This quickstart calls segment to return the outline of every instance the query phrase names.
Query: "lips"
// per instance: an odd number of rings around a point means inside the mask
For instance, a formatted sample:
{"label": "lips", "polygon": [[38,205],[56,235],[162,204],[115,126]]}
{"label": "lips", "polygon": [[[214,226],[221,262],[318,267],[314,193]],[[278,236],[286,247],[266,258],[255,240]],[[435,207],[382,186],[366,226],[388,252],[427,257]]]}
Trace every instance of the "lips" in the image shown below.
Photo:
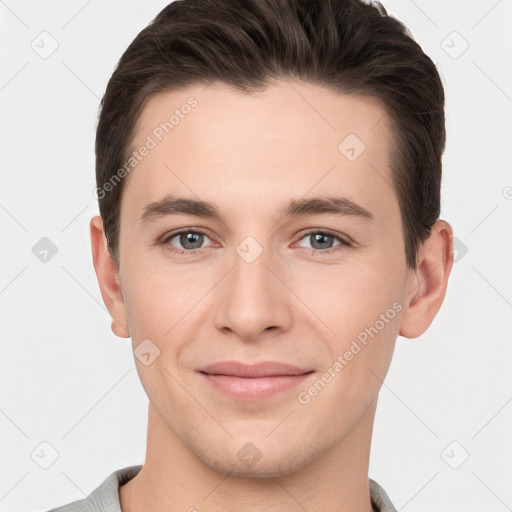
{"label": "lips", "polygon": [[262,362],[252,365],[247,364],[235,361],[223,361],[204,367],[199,371],[211,375],[226,375],[244,378],[256,378],[278,376],[295,376],[308,373],[312,370],[298,367],[287,363],[277,362]]}
{"label": "lips", "polygon": [[276,362],[263,362],[252,365],[234,361],[224,361],[207,366],[198,371],[199,374],[212,389],[238,401],[253,402],[267,399],[274,395],[292,389],[305,380],[314,371],[286,363]]}

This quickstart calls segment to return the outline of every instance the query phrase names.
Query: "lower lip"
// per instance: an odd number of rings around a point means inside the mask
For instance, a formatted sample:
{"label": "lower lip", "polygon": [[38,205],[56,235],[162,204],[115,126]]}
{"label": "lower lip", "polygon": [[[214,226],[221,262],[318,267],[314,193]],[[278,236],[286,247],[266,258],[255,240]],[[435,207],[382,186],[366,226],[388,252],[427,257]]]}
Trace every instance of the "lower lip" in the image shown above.
{"label": "lower lip", "polygon": [[302,383],[312,372],[304,374],[262,377],[258,378],[246,378],[224,375],[215,375],[200,373],[213,388],[236,399],[247,401],[256,401],[263,400],[279,393],[290,389]]}

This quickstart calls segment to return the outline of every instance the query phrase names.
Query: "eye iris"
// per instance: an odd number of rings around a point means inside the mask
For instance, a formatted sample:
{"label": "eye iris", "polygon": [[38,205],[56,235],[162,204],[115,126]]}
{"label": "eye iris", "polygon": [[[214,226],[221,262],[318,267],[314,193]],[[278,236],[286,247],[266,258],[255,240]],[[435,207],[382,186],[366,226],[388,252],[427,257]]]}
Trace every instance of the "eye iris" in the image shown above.
{"label": "eye iris", "polygon": [[[325,246],[321,245],[323,241],[324,244],[325,243],[325,239],[329,239],[327,241],[333,242],[332,241],[333,237],[332,236],[327,234],[317,233],[318,234],[309,235],[311,236],[313,240],[312,247],[316,249],[319,249],[326,248]],[[315,243],[320,243],[320,247],[315,247]],[[330,244],[328,244],[328,248],[330,248]]]}
{"label": "eye iris", "polygon": [[[180,243],[184,248],[191,249],[196,249],[201,247],[203,240],[203,235],[200,233],[194,233],[188,232],[190,233],[184,233],[180,235]],[[198,245],[190,247],[188,242]]]}

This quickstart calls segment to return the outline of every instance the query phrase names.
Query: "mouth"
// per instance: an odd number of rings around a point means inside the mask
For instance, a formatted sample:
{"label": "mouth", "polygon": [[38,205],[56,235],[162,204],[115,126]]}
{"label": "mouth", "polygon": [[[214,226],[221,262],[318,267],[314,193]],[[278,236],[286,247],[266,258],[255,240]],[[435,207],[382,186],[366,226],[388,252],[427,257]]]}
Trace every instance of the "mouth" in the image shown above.
{"label": "mouth", "polygon": [[234,361],[224,361],[207,366],[197,371],[214,390],[238,400],[247,401],[254,401],[263,400],[277,394],[293,388],[304,381],[314,370],[280,362],[264,362],[251,365]]}

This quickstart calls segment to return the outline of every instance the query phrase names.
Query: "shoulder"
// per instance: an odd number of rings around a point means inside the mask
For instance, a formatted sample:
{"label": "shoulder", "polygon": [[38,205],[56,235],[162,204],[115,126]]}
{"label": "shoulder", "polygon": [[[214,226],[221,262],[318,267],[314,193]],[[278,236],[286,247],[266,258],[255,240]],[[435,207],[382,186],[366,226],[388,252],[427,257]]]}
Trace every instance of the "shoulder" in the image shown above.
{"label": "shoulder", "polygon": [[87,497],[53,509],[47,512],[121,512],[119,500],[119,487],[137,475],[143,465],[133,465],[113,472],[102,482],[100,486],[93,490]]}
{"label": "shoulder", "polygon": [[397,510],[391,501],[389,497],[383,488],[375,481],[370,478],[369,483],[370,494],[372,506],[379,512],[397,512]]}

